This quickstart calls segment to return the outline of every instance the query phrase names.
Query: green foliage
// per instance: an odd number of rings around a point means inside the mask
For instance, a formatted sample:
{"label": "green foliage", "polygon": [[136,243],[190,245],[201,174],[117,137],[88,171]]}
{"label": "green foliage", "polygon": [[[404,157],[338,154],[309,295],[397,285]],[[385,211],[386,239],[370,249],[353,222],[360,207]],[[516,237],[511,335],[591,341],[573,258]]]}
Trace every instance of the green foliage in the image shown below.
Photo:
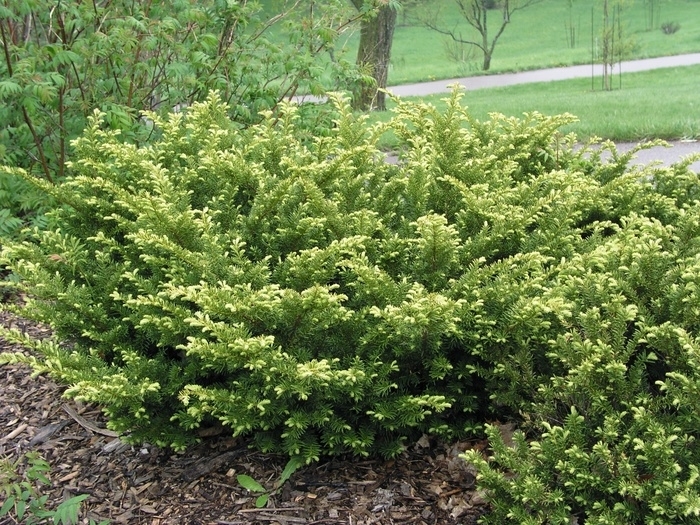
{"label": "green foliage", "polygon": [[22,228],[26,226],[43,228],[46,224],[44,213],[50,209],[51,201],[44,192],[37,188],[31,182],[10,173],[4,173],[0,166],[0,237],[18,237]]}
{"label": "green foliage", "polygon": [[[128,141],[142,144],[151,138],[153,130],[141,124],[146,111],[170,111],[204,99],[211,89],[218,89],[228,104],[228,116],[245,126],[258,121],[260,111],[277,108],[280,101],[300,90],[316,94],[358,80],[358,73],[340,50],[334,51],[337,38],[349,25],[346,8],[340,0],[323,3],[309,12],[293,2],[281,2],[275,15],[264,13],[258,2],[229,2],[221,0],[164,2],[154,1],[71,2],[12,0],[0,6],[0,122],[0,163],[25,169],[48,182],[63,177],[72,142],[87,125],[87,119],[97,107],[104,115],[102,125],[121,132]],[[1,184],[0,199],[3,221],[0,234],[10,234],[51,205],[48,201],[28,205],[38,194],[24,187],[6,197],[6,182]],[[320,124],[309,118],[305,121],[311,126]],[[14,178],[7,183],[16,186]]]}
{"label": "green foliage", "polygon": [[[499,359],[492,370],[508,384],[523,376],[526,390],[494,392],[494,399],[519,410],[524,432],[516,436],[513,447],[507,447],[496,427],[487,429],[493,455],[488,460],[473,451],[464,457],[478,468],[480,487],[487,489],[495,509],[484,523],[546,524],[579,522],[588,524],[649,523],[666,525],[697,522],[700,510],[697,464],[700,459],[696,442],[698,423],[698,327],[696,285],[699,277],[697,233],[699,216],[697,175],[680,165],[673,168],[604,175],[610,205],[595,211],[596,221],[586,220],[586,249],[561,259],[556,266],[556,278],[542,287],[537,295],[521,299],[509,316],[510,326],[525,322],[541,326],[529,339],[530,357],[514,353]],[[605,215],[605,209],[623,213],[617,219]],[[624,180],[634,180],[634,186],[625,187]]]}
{"label": "green foliage", "polygon": [[248,475],[242,474],[237,476],[237,480],[242,487],[253,493],[259,494],[255,503],[256,507],[261,508],[266,506],[270,497],[277,493],[286,482],[294,473],[300,467],[304,464],[304,460],[298,456],[293,456],[289,460],[279,478],[275,483],[273,489],[269,491],[252,477]]}
{"label": "green foliage", "polygon": [[242,487],[251,492],[261,494],[256,499],[255,505],[258,509],[266,506],[269,500],[269,495],[264,487],[261,485],[251,477],[247,475],[238,475],[237,480]]}
{"label": "green foliage", "polygon": [[[70,525],[78,523],[81,502],[88,498],[86,494],[72,497],[62,502],[53,510],[47,508],[48,495],[41,495],[41,486],[50,484],[49,476],[50,470],[48,463],[35,452],[29,452],[14,463],[4,460],[0,460],[0,490],[4,496],[4,502],[0,510],[0,517],[10,516],[14,523],[36,524],[43,523],[51,523],[63,525]],[[104,525],[108,522],[100,522]]]}
{"label": "green foliage", "polygon": [[[396,455],[412,437],[426,431],[449,438],[462,436],[488,418],[518,420],[523,431],[510,449],[491,427],[492,460],[471,454],[495,508],[490,523],[563,523],[575,518],[590,523],[674,523],[695,518],[698,410],[697,350],[700,216],[698,177],[683,163],[670,167],[629,168],[632,153],[618,154],[611,143],[583,149],[556,130],[573,118],[527,114],[521,120],[494,114],[488,122],[472,118],[454,93],[442,113],[427,105],[399,102],[392,121],[369,128],[336,96],[333,130],[308,142],[300,137],[297,108],[288,105],[244,131],[232,123],[218,93],[181,114],[149,115],[158,136],[147,148],[128,143],[103,125],[103,115],[94,115],[84,136],[75,142],[76,155],[66,182],[48,189],[60,205],[50,214],[51,228],[3,248],[3,260],[17,274],[30,298],[24,313],[52,324],[57,341],[30,342],[42,357],[4,356],[5,361],[25,361],[69,384],[67,395],[102,404],[113,428],[129,438],[182,448],[194,439],[194,429],[218,419],[236,435],[249,435],[261,450],[284,452],[305,462],[333,453]],[[375,144],[384,132],[394,133],[403,148],[397,165],[388,164]],[[5,337],[26,341],[20,333],[7,332]]]}

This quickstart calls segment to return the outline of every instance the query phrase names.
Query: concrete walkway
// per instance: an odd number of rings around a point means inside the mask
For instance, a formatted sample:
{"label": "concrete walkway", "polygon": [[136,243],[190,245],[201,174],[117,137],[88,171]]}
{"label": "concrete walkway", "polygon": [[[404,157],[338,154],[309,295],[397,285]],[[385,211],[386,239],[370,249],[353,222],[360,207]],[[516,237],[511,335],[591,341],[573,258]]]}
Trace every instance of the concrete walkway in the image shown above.
{"label": "concrete walkway", "polygon": [[[700,155],[700,142],[694,140],[690,141],[668,141],[669,147],[665,147],[657,146],[637,152],[634,159],[631,162],[632,165],[646,165],[654,162],[661,163],[661,165],[668,166],[692,154],[696,154]],[[636,146],[636,143],[615,143],[619,152],[626,152]],[[696,173],[700,174],[700,159],[694,162],[690,165],[690,169]]]}
{"label": "concrete walkway", "polygon": [[[472,90],[513,85],[527,83],[544,82],[591,77],[592,72],[595,77],[600,77],[603,71],[602,64],[561,67],[510,73],[465,77],[429,82],[391,86],[386,89],[398,96],[424,96],[449,92],[449,85],[459,84],[467,90]],[[646,71],[656,69],[700,64],[700,53],[627,61],[615,65],[614,74]]]}

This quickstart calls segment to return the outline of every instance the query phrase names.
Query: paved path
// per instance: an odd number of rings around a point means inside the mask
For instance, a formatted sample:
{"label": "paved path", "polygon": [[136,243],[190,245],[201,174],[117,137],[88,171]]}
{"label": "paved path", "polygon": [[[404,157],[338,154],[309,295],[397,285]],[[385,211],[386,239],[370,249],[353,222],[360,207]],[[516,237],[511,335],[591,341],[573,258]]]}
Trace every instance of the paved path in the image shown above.
{"label": "paved path", "polygon": [[[584,65],[526,71],[513,73],[472,76],[437,81],[391,86],[387,90],[399,96],[424,96],[449,92],[452,84],[460,84],[466,90],[472,90],[506,86],[526,83],[545,82],[590,77],[592,72],[598,79],[602,74],[602,64],[591,65]],[[668,165],[692,153],[700,153],[700,141],[673,141],[670,148],[656,147],[638,152],[632,163],[645,164],[655,161]],[[615,66],[614,74],[644,71],[665,68],[700,64],[700,53],[626,61]],[[635,144],[618,144],[619,151],[628,151]],[[700,174],[700,160],[690,165],[692,169]],[[317,99],[311,96],[301,96],[294,99],[308,101]]]}
{"label": "paved path", "polygon": [[[700,154],[700,141],[671,141],[669,147],[655,147],[645,150],[639,151],[631,162],[631,164],[648,164],[654,162],[659,162],[663,165],[667,166],[691,154]],[[623,152],[629,151],[637,143],[616,143],[618,151]],[[690,169],[699,174],[700,174],[700,159],[690,165]]]}
{"label": "paved path", "polygon": [[[448,92],[450,85],[459,84],[467,90],[506,86],[525,83],[544,82],[590,77],[592,72],[597,77],[602,76],[602,64],[586,65],[561,67],[502,74],[483,75],[404,85],[390,86],[388,90],[398,96],[424,96]],[[621,68],[622,73],[637,72],[670,67],[685,66],[700,64],[700,53],[628,61],[623,61],[620,65],[616,65],[614,73],[618,74]]]}

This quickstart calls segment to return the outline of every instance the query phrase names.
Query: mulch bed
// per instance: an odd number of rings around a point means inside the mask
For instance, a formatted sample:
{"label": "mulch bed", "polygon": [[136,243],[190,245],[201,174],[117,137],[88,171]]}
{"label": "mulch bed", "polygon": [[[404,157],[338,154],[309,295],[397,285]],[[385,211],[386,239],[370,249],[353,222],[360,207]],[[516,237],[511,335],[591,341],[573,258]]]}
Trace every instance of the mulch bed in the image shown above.
{"label": "mulch bed", "polygon": [[[90,494],[83,507],[81,524],[106,519],[114,523],[161,525],[166,524],[236,525],[241,524],[288,525],[450,524],[471,525],[488,510],[484,495],[475,488],[474,472],[457,456],[469,447],[484,447],[483,443],[440,444],[425,437],[394,460],[362,460],[350,457],[326,459],[297,471],[278,493],[271,497],[267,507],[255,508],[255,498],[235,481],[238,474],[247,474],[270,488],[278,478],[287,461],[285,457],[258,453],[248,448],[246,442],[223,435],[204,437],[199,444],[180,454],[146,444],[135,446],[124,444],[107,429],[100,408],[62,398],[63,388],[45,376],[31,377],[31,371],[27,366],[3,365],[0,369],[0,457],[14,461],[27,451],[38,451],[51,465],[51,487],[44,487],[52,507],[77,494]],[[48,337],[48,329],[0,311],[0,324],[15,327],[36,337]],[[0,352],[28,352],[0,338]],[[0,525],[16,523],[10,518],[0,518]]]}

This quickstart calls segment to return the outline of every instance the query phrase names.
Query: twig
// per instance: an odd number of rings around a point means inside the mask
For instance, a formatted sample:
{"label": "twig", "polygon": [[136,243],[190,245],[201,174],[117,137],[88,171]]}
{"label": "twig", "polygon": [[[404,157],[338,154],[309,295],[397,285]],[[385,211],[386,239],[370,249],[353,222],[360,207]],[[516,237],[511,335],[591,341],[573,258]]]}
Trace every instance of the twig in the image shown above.
{"label": "twig", "polygon": [[5,436],[1,439],[0,438],[0,443],[4,443],[14,438],[19,435],[28,427],[28,423],[25,423],[21,424],[10,433]]}
{"label": "twig", "polygon": [[295,517],[274,515],[275,514],[261,514],[255,517],[259,520],[272,521],[278,521],[284,523],[295,523],[308,524],[307,519]]}
{"label": "twig", "polygon": [[279,508],[264,508],[246,509],[242,509],[237,512],[239,513],[251,513],[278,512],[299,511],[303,511],[307,510],[303,507],[283,507]]}
{"label": "twig", "polygon": [[89,422],[77,414],[71,407],[64,403],[62,409],[81,426],[86,429],[94,433],[110,437],[119,437],[118,433],[110,430],[101,428]]}

